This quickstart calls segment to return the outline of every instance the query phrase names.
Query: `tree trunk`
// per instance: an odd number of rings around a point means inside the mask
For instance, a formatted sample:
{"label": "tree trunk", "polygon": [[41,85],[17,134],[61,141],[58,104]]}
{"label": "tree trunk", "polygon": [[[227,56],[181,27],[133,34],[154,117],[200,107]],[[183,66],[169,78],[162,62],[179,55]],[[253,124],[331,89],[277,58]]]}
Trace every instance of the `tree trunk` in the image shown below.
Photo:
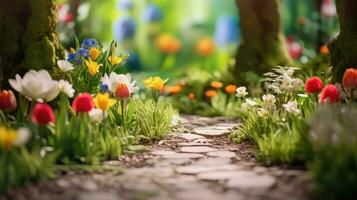
{"label": "tree trunk", "polygon": [[344,72],[347,68],[352,67],[357,68],[357,21],[356,23],[357,15],[357,0],[337,0],[336,4],[337,8],[337,12],[339,16],[340,28],[340,32],[337,38],[333,40],[329,46],[330,50],[332,70],[332,82],[341,82],[342,77]]}
{"label": "tree trunk", "polygon": [[49,69],[55,65],[55,60],[59,58],[64,58],[64,51],[59,43],[56,31],[57,20],[56,19],[56,9],[55,0],[2,0],[0,4],[0,79],[2,84],[7,85],[7,79],[13,77],[17,73],[23,73],[29,69]]}
{"label": "tree trunk", "polygon": [[285,45],[285,39],[282,33],[280,17],[280,8],[281,0],[236,0],[239,9],[241,36],[241,43],[237,51],[236,62],[233,72],[235,76],[239,81],[244,80],[244,76],[245,72],[252,71],[260,75],[265,72],[278,65],[285,65],[290,63],[291,61],[287,53]]}

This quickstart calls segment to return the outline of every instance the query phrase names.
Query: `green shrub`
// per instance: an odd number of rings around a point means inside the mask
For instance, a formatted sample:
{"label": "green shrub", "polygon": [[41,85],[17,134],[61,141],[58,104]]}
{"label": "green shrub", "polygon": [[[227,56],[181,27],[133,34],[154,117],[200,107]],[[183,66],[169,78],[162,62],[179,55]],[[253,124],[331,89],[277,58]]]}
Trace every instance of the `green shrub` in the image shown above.
{"label": "green shrub", "polygon": [[176,112],[169,103],[162,101],[158,101],[157,103],[153,100],[148,100],[144,101],[140,100],[135,102],[135,108],[134,117],[136,120],[139,132],[139,134],[149,139],[160,139],[164,137],[171,129],[173,125],[173,117],[176,113]]}
{"label": "green shrub", "polygon": [[53,176],[52,169],[55,158],[55,155],[41,155],[39,149],[36,149],[30,152],[24,146],[18,149],[14,149],[10,151],[0,150],[0,193],[6,192],[9,188],[17,186],[23,186],[29,183],[29,182],[36,181],[40,179],[48,178]]}
{"label": "green shrub", "polygon": [[315,188],[318,193],[326,199],[357,199],[357,193],[357,125],[356,121],[357,117],[357,109],[355,108],[344,106],[321,106],[311,120],[310,140],[313,146],[313,159],[309,165],[309,169],[315,184]]}

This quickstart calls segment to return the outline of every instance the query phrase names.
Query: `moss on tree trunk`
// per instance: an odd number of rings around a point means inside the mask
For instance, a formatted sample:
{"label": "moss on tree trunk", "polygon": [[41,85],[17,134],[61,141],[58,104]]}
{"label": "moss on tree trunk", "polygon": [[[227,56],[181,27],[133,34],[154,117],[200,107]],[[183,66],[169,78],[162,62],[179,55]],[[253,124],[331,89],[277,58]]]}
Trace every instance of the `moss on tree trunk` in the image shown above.
{"label": "moss on tree trunk", "polygon": [[237,52],[236,60],[236,64],[233,70],[234,76],[240,80],[244,80],[244,72],[251,71],[261,74],[278,65],[285,65],[291,62],[285,47],[285,40],[282,33],[280,17],[280,0],[236,0],[239,9],[241,36],[241,42]]}
{"label": "moss on tree trunk", "polygon": [[13,77],[15,73],[23,73],[29,69],[49,69],[55,65],[56,58],[64,58],[64,52],[59,42],[56,32],[56,9],[55,0],[2,0],[0,4],[0,73],[0,78],[2,83],[6,84],[8,78]]}
{"label": "moss on tree trunk", "polygon": [[339,16],[340,28],[340,32],[337,38],[333,40],[329,46],[330,50],[332,70],[332,82],[340,82],[342,78],[344,72],[347,68],[352,67],[357,68],[357,6],[357,0],[337,0],[337,12]]}

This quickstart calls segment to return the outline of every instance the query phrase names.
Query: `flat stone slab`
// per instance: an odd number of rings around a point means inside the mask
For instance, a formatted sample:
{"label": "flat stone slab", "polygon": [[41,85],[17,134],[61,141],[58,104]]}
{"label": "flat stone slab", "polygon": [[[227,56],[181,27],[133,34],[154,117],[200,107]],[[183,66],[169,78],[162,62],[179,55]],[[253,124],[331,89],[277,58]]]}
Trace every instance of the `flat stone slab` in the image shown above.
{"label": "flat stone slab", "polygon": [[215,149],[210,147],[204,146],[193,146],[191,147],[184,147],[180,148],[180,151],[184,153],[205,153],[214,151],[218,151]]}
{"label": "flat stone slab", "polygon": [[210,157],[206,158],[202,158],[193,163],[195,165],[202,165],[207,166],[205,165],[209,166],[222,165],[230,164],[231,163],[231,159],[230,158],[222,157],[223,158],[219,157]]}
{"label": "flat stone slab", "polygon": [[183,158],[192,159],[203,158],[204,156],[203,154],[193,153],[177,153],[173,154],[169,154],[162,157],[164,158],[171,159],[185,159]]}
{"label": "flat stone slab", "polygon": [[272,176],[266,175],[252,175],[248,176],[239,178],[235,178],[229,179],[229,180],[226,185],[227,187],[242,190],[257,190],[263,192],[268,190],[276,184],[276,180],[277,179]]}
{"label": "flat stone slab", "polygon": [[214,126],[216,126],[223,129],[232,129],[232,130],[238,127],[240,125],[236,123],[219,123]]}
{"label": "flat stone slab", "polygon": [[203,165],[191,164],[193,165],[177,167],[176,166],[175,170],[177,173],[194,175],[197,174],[205,172],[216,171],[230,171],[237,170],[238,168],[238,166],[230,164],[224,165]]}
{"label": "flat stone slab", "polygon": [[192,142],[187,142],[183,143],[179,143],[178,146],[212,146],[213,144],[208,143],[204,143]]}
{"label": "flat stone slab", "polygon": [[200,135],[205,136],[222,136],[231,132],[230,130],[224,129],[220,129],[214,126],[209,126],[211,127],[198,128],[194,129],[193,132]]}
{"label": "flat stone slab", "polygon": [[157,151],[152,151],[151,154],[154,155],[161,156],[165,156],[175,154],[177,153],[173,151],[159,150],[155,150]]}
{"label": "flat stone slab", "polygon": [[235,170],[229,171],[230,170],[225,171],[223,170],[219,170],[221,171],[204,172],[197,175],[198,179],[208,181],[222,181],[232,179],[238,179],[240,178],[247,177],[255,175],[255,173],[248,171],[239,171]]}
{"label": "flat stone slab", "polygon": [[209,152],[208,151],[207,156],[215,157],[228,158],[232,158],[236,157],[236,154],[234,152],[228,151],[211,151],[213,152]]}
{"label": "flat stone slab", "polygon": [[198,139],[202,139],[206,138],[200,135],[188,133],[183,133],[185,134],[179,134],[177,135],[178,137],[186,140],[191,140],[189,141],[193,140]]}

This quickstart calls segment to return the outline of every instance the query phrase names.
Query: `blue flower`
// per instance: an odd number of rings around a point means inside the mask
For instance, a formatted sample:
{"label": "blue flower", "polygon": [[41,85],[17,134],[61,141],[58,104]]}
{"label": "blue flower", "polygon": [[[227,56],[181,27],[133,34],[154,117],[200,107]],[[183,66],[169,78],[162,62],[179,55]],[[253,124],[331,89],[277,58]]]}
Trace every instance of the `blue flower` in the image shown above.
{"label": "blue flower", "polygon": [[76,53],[78,55],[76,56],[81,56],[85,58],[88,58],[89,56],[89,50],[85,48],[81,47],[83,48],[79,48]]}
{"label": "blue flower", "polygon": [[101,86],[101,90],[105,93],[111,92],[109,90],[109,86],[107,84],[103,84],[102,82]]}
{"label": "blue flower", "polygon": [[126,63],[127,68],[131,71],[138,71],[142,69],[142,63],[141,65],[140,55],[139,57],[138,53],[134,52],[129,52],[131,53],[127,53],[130,55]]}
{"label": "blue flower", "polygon": [[238,41],[239,34],[238,21],[236,17],[228,15],[224,15],[224,16],[219,17],[216,24],[215,35],[215,41],[218,46],[225,46],[231,43],[234,43]]}
{"label": "blue flower", "polygon": [[125,41],[123,40],[131,38],[134,36],[136,29],[135,21],[132,18],[128,17],[123,17],[125,18],[121,18],[116,21],[113,26],[113,34],[116,40],[117,40],[120,42]]}
{"label": "blue flower", "polygon": [[77,53],[69,53],[68,56],[67,61],[72,63],[73,62],[75,61],[77,55],[75,54]]}
{"label": "blue flower", "polygon": [[84,39],[81,45],[82,48],[88,49],[92,47],[98,47],[98,43],[97,40],[89,38],[90,39]]}
{"label": "blue flower", "polygon": [[133,8],[133,4],[132,0],[118,0],[118,6],[119,10],[129,10]]}
{"label": "blue flower", "polygon": [[144,21],[147,22],[157,22],[161,21],[162,17],[162,12],[160,8],[157,5],[151,4],[149,5],[145,8],[144,15]]}

